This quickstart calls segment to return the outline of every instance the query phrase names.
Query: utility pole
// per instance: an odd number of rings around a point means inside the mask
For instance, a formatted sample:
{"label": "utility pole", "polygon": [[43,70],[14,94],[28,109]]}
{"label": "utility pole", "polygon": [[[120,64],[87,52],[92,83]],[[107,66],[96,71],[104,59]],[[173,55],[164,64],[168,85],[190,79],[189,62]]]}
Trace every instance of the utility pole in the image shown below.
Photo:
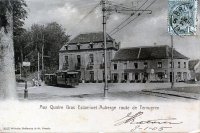
{"label": "utility pole", "polygon": [[[138,9],[136,10],[133,9],[122,5],[123,4],[120,4],[116,5],[111,3],[113,2],[105,0],[101,0],[102,7],[103,21],[103,30],[104,46],[104,76],[105,80],[104,89],[104,97],[107,97],[108,91],[108,82],[107,75],[108,77],[107,64],[107,53],[106,36],[107,36],[106,31],[106,24],[107,16],[106,12],[108,12],[108,14],[112,12],[120,13],[125,14],[130,14],[132,16],[134,15],[134,11],[135,13],[140,11],[141,12],[148,12],[148,14],[150,14],[153,12],[150,10],[145,10],[147,9],[144,10],[140,9],[142,6]],[[108,4],[107,8],[106,5],[106,4]],[[144,5],[146,3],[145,1]]]}
{"label": "utility pole", "polygon": [[23,61],[23,52],[22,47],[21,45],[20,50],[21,61],[20,66],[20,80],[22,77],[22,73]]}
{"label": "utility pole", "polygon": [[102,0],[102,5],[103,19],[103,36],[104,40],[103,38],[104,42],[104,75],[105,79],[104,90],[104,97],[107,97],[108,92],[108,88],[107,73],[107,52],[106,37],[106,5],[104,4],[106,4],[105,0]]}
{"label": "utility pole", "polygon": [[169,35],[171,36],[171,71],[172,77],[171,81],[172,79],[171,84],[171,89],[175,88],[174,87],[174,54],[173,41],[173,35]]}
{"label": "utility pole", "polygon": [[40,76],[40,55],[38,50],[38,75],[37,76],[39,82]]}
{"label": "utility pole", "polygon": [[42,77],[44,81],[44,35],[42,35]]}

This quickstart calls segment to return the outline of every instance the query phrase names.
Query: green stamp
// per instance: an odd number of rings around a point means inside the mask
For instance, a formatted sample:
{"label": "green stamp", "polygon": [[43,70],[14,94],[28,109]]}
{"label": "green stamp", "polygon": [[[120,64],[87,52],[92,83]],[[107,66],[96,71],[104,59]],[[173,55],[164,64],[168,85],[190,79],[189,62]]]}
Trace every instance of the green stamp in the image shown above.
{"label": "green stamp", "polygon": [[169,0],[168,7],[169,8],[168,15],[168,32],[172,35],[186,36],[189,35],[196,35],[197,27],[197,0]]}

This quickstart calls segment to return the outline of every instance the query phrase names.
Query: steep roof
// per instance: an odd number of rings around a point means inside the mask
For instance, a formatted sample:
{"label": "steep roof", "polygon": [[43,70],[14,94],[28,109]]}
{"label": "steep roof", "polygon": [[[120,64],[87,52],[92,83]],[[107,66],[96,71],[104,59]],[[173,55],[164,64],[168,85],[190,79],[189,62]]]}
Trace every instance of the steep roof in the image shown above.
{"label": "steep roof", "polygon": [[[149,46],[139,47],[125,48],[121,49],[116,53],[114,58],[113,61],[126,61],[141,60],[145,60],[162,59],[170,59],[171,57],[171,49],[170,47],[166,45],[161,45],[163,46]],[[174,50],[174,58],[177,59],[187,59],[189,58],[185,56],[178,52],[179,51]]]}
{"label": "steep roof", "polygon": [[[103,42],[103,32],[99,32],[95,33],[88,33],[80,34],[74,38],[70,41],[69,40],[68,44],[73,44],[82,43],[80,44],[84,43],[97,42]],[[107,41],[113,41],[114,39],[107,34]]]}
{"label": "steep roof", "polygon": [[194,70],[194,67],[198,64],[200,60],[198,59],[196,60],[190,60],[188,66],[189,64],[189,70]]}

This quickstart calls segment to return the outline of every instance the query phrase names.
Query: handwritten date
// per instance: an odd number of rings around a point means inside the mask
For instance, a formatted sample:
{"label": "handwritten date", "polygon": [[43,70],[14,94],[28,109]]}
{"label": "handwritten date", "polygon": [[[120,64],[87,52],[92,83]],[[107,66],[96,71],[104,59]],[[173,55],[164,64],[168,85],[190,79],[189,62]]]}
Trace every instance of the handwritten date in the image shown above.
{"label": "handwritten date", "polygon": [[140,125],[136,125],[132,130],[131,128],[131,132],[140,131],[140,130],[143,131],[165,131],[163,130],[171,128],[173,127],[169,127],[165,126],[167,127],[161,126],[155,126],[151,127],[149,126],[143,127]]}

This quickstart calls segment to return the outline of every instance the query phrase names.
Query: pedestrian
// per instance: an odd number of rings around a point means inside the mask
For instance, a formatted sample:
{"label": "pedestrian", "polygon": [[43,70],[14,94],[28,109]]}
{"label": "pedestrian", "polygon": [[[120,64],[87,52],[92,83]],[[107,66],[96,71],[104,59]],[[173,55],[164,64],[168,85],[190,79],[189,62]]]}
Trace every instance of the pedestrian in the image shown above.
{"label": "pedestrian", "polygon": [[32,81],[32,86],[35,86],[35,78],[33,78]]}

